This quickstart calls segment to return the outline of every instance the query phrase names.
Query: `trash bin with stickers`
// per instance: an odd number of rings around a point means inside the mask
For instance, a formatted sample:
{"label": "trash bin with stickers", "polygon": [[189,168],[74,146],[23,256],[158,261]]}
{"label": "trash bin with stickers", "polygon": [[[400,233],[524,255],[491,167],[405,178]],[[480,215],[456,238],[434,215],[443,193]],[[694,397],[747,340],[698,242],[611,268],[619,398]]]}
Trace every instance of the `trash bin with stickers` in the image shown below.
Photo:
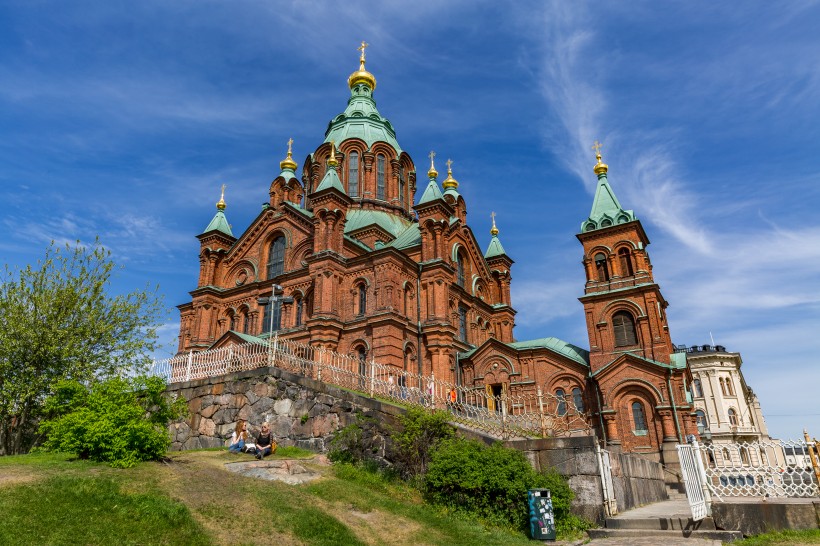
{"label": "trash bin with stickers", "polygon": [[556,541],[556,529],[550,490],[546,489],[530,489],[527,494],[530,528],[530,535],[532,539],[547,540]]}

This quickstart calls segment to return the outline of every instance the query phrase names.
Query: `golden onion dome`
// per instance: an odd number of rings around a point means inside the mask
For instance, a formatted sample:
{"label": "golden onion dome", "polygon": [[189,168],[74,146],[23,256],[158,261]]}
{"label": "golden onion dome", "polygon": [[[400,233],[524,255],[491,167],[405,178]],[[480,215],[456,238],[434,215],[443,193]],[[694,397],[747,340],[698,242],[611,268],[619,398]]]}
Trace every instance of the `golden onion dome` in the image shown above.
{"label": "golden onion dome", "polygon": [[453,178],[452,173],[452,160],[448,159],[447,163],[448,169],[448,175],[446,179],[442,183],[443,188],[448,189],[452,188],[455,189],[458,187],[458,183],[456,179]]}
{"label": "golden onion dome", "polygon": [[330,153],[327,162],[328,166],[335,169],[338,165],[338,160],[336,159],[335,142],[330,140]]}
{"label": "golden onion dome", "polygon": [[491,215],[493,224],[491,230],[490,229],[491,236],[495,237],[498,235],[499,231],[497,227],[496,228],[495,217],[495,212],[492,212]]}
{"label": "golden onion dome", "polygon": [[434,179],[438,176],[438,172],[435,168],[434,163],[435,152],[431,151],[429,155],[431,163],[430,168],[427,173],[429,178]]}
{"label": "golden onion dome", "polygon": [[349,76],[348,81],[349,87],[352,88],[359,83],[364,83],[368,85],[373,92],[376,87],[376,80],[373,74],[365,69],[365,49],[369,46],[363,40],[361,46],[357,49],[361,50],[360,63],[359,70],[354,72]]}
{"label": "golden onion dome", "polygon": [[597,162],[594,168],[594,173],[597,175],[606,174],[608,170],[608,166],[602,162],[602,157],[600,153],[600,148],[603,146],[596,140],[592,148],[592,149],[596,151],[596,156]]}
{"label": "golden onion dome", "polygon": [[226,203],[224,199],[224,191],[227,185],[223,184],[221,190],[221,195],[220,199],[216,204],[216,208],[220,211],[224,211],[226,208]]}
{"label": "golden onion dome", "polygon": [[292,146],[293,140],[291,137],[288,141],[288,149],[286,158],[280,162],[280,168],[283,170],[287,169],[295,171],[298,166],[296,162],[292,159]]}

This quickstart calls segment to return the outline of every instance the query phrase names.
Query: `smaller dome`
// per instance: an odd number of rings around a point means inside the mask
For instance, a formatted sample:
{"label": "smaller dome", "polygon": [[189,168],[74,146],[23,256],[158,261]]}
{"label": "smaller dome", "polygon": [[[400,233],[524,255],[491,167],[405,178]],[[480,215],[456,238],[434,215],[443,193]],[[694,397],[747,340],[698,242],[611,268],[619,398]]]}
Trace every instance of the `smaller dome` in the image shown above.
{"label": "smaller dome", "polygon": [[458,183],[456,179],[453,178],[452,173],[452,160],[448,159],[447,163],[448,169],[448,175],[446,179],[442,183],[443,188],[448,189],[452,188],[454,189],[458,187]]}
{"label": "smaller dome", "polygon": [[602,157],[600,153],[600,148],[603,146],[596,140],[592,148],[596,153],[597,164],[594,167],[594,173],[600,177],[601,175],[606,174],[608,170],[608,166],[602,162]]}
{"label": "smaller dome", "polygon": [[224,191],[227,185],[223,184],[221,190],[221,195],[220,199],[216,204],[216,208],[220,211],[224,211],[226,208],[226,203],[224,199]]}
{"label": "smaller dome", "polygon": [[434,163],[435,152],[431,151],[429,155],[431,162],[430,169],[429,169],[427,174],[430,179],[434,179],[438,176],[438,172],[435,168]]}
{"label": "smaller dome", "polygon": [[360,63],[359,70],[354,72],[349,76],[348,81],[349,86],[352,90],[358,83],[364,83],[370,87],[371,91],[374,91],[376,87],[376,80],[373,74],[365,69],[365,50],[369,45],[365,42],[363,40],[361,46],[357,49],[361,50]]}
{"label": "smaller dome", "polygon": [[292,146],[293,140],[291,137],[288,141],[288,149],[286,158],[280,162],[280,168],[283,170],[288,170],[295,171],[298,166],[296,162],[292,158]]}

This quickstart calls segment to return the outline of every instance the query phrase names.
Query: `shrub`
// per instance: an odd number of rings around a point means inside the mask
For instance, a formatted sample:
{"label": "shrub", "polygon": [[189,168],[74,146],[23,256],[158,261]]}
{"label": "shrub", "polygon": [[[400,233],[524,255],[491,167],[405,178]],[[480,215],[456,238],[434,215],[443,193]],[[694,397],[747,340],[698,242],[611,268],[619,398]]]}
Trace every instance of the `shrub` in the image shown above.
{"label": "shrub", "polygon": [[401,430],[393,433],[392,438],[394,451],[393,456],[396,470],[403,479],[412,479],[426,473],[431,455],[440,442],[453,438],[455,434],[455,429],[448,421],[449,417],[448,413],[440,411],[429,412],[419,408],[410,408],[404,416],[400,417]]}
{"label": "shrub", "polygon": [[430,501],[456,511],[469,513],[491,522],[524,530],[528,524],[526,493],[528,489],[546,488],[551,490],[557,525],[560,531],[577,525],[577,519],[569,513],[569,507],[573,494],[565,480],[555,472],[540,474],[532,468],[523,453],[497,443],[489,447],[475,441],[455,438],[442,442],[432,455],[425,479],[425,497]]}
{"label": "shrub", "polygon": [[79,458],[107,462],[116,467],[130,467],[140,461],[158,459],[164,456],[170,444],[167,428],[168,422],[183,415],[187,410],[184,400],[168,401],[164,395],[166,385],[161,378],[141,376],[127,379],[116,378],[95,384],[88,388],[74,381],[64,381],[57,384],[54,394],[45,401],[46,419],[40,424],[40,431],[46,435],[45,449],[76,454]]}

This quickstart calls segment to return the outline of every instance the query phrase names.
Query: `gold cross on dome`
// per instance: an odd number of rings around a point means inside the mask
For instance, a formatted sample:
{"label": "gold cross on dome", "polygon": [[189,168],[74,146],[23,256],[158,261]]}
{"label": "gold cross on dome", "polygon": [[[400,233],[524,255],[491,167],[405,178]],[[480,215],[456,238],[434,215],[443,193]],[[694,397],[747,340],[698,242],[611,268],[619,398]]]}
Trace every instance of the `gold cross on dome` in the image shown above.
{"label": "gold cross on dome", "polygon": [[447,165],[448,171],[451,171],[451,166],[453,162],[451,159],[448,159],[446,163]]}
{"label": "gold cross on dome", "polygon": [[431,151],[428,156],[430,158],[431,162],[432,165],[432,163],[436,154],[434,151]]}
{"label": "gold cross on dome", "polygon": [[600,155],[600,149],[602,146],[603,145],[596,140],[591,148],[592,149],[596,152],[596,156]]}
{"label": "gold cross on dome", "polygon": [[491,216],[493,224],[494,226],[495,224],[495,218],[496,214],[495,212],[491,212]]}
{"label": "gold cross on dome", "polygon": [[364,62],[365,58],[365,51],[368,46],[369,48],[369,44],[368,44],[364,41],[362,41],[360,46],[356,49],[361,51],[361,61]]}
{"label": "gold cross on dome", "polygon": [[291,138],[289,138],[288,142],[287,140],[288,148],[288,153],[291,154],[292,152],[292,147],[293,139]]}
{"label": "gold cross on dome", "polygon": [[223,183],[221,187],[221,200],[224,200],[224,193],[226,186],[227,185]]}

